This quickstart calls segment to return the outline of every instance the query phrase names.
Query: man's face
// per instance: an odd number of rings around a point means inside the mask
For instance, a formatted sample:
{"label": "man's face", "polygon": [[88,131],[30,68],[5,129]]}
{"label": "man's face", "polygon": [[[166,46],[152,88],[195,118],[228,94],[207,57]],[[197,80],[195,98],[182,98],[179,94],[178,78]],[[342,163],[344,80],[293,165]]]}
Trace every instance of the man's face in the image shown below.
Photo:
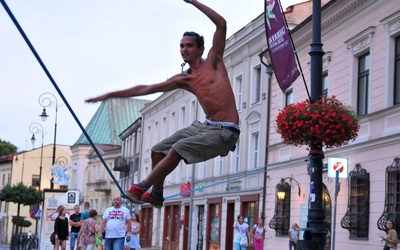
{"label": "man's face", "polygon": [[119,208],[121,206],[122,202],[122,201],[121,197],[117,196],[115,197],[113,197],[113,205],[115,208]]}
{"label": "man's face", "polygon": [[182,58],[184,62],[192,62],[194,61],[201,56],[204,50],[204,47],[202,47],[198,48],[198,45],[195,37],[191,36],[183,36],[180,42],[180,50]]}
{"label": "man's face", "polygon": [[75,214],[79,214],[80,208],[79,206],[74,206],[74,210]]}

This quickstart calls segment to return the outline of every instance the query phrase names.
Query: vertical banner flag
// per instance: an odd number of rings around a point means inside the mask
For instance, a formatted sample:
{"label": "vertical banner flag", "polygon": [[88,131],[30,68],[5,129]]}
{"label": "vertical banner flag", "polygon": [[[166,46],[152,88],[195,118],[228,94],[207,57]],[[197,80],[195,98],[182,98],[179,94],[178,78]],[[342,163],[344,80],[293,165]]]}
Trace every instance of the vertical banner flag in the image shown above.
{"label": "vertical banner flag", "polygon": [[293,83],[300,74],[295,61],[294,52],[287,28],[286,27],[281,11],[278,0],[265,0],[265,23],[266,35],[272,64],[279,86],[284,93],[288,87]]}

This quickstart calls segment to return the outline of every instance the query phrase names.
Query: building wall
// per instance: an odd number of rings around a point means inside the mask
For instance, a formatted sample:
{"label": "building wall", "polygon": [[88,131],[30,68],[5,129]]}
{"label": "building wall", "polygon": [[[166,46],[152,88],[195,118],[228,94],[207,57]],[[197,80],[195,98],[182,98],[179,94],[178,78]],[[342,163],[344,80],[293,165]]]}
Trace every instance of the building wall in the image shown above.
{"label": "building wall", "polygon": [[[366,51],[370,51],[371,61],[368,104],[368,114],[360,117],[360,130],[358,138],[348,145],[335,149],[325,149],[325,163],[328,158],[348,158],[349,171],[353,170],[356,164],[360,164],[370,175],[370,209],[369,234],[368,239],[360,240],[349,240],[349,231],[341,227],[341,221],[347,211],[348,199],[348,179],[340,179],[340,191],[337,198],[336,247],[342,249],[375,249],[383,247],[381,242],[376,239],[377,235],[385,233],[377,229],[377,222],[384,210],[385,194],[385,170],[399,154],[398,149],[399,145],[400,131],[399,123],[393,121],[399,119],[399,106],[391,104],[392,92],[388,91],[393,83],[393,70],[389,69],[393,61],[394,51],[388,46],[396,35],[400,34],[399,24],[400,10],[400,1],[385,1],[385,5],[375,1],[352,0],[354,1],[337,1],[324,10],[322,16],[322,36],[323,50],[328,53],[324,56],[325,62],[324,70],[329,74],[329,96],[335,95],[338,99],[355,108],[357,103],[357,57]],[[307,171],[307,164],[304,160],[308,153],[306,147],[295,147],[281,144],[279,135],[272,129],[269,143],[268,160],[269,177],[267,191],[271,198],[275,195],[275,185],[285,176],[293,177],[300,183],[301,197],[296,196],[297,187],[292,188],[291,203],[291,223],[298,223],[305,219],[301,213],[300,206],[307,206],[309,194],[309,177]],[[294,30],[293,37],[308,87],[310,87],[310,58],[309,54],[311,39],[311,21]],[[273,78],[271,104],[271,114],[272,120],[284,106],[284,95]],[[272,231],[264,245],[272,249],[286,249],[287,238],[276,237]],[[298,78],[292,86],[295,102],[304,101],[307,97],[302,79]],[[334,204],[335,181],[324,172],[323,177],[323,182],[329,192],[332,204]],[[270,219],[274,212],[274,202],[270,202],[267,215]],[[385,20],[395,18],[392,24],[385,24]],[[327,63],[327,56],[331,57]]]}
{"label": "building wall", "polygon": [[[50,187],[53,152],[53,144],[43,146],[43,157],[41,157],[41,146],[28,151],[24,151],[15,155],[12,164],[11,185],[15,185],[21,182],[27,186],[32,186],[32,175],[40,175],[40,162],[42,161],[41,189],[49,189]],[[27,228],[23,228],[21,232],[26,232],[31,231],[33,234],[36,230],[36,220],[30,218],[30,207],[21,205],[20,210],[20,216],[24,216],[26,220],[33,222],[31,226]],[[56,159],[66,159],[68,163],[67,166],[70,166],[71,162],[71,153],[69,146],[61,145],[56,145]],[[9,203],[8,212],[9,210],[8,217],[11,222],[11,216],[17,216],[17,204]],[[8,241],[9,243],[12,235],[12,224],[10,221],[7,232]],[[54,188],[58,188],[58,185],[54,185]],[[18,162],[16,162],[16,158],[18,155]]]}

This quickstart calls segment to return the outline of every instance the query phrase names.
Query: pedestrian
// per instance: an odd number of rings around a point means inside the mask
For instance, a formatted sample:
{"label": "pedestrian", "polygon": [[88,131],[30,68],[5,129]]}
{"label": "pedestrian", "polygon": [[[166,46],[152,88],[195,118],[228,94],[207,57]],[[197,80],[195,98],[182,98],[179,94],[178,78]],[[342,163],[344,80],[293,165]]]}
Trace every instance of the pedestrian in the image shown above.
{"label": "pedestrian", "polygon": [[140,249],[140,226],[139,215],[136,213],[132,213],[131,216],[131,230],[126,234],[130,235],[130,240],[128,243],[126,240],[124,245],[129,249],[132,250]]}
{"label": "pedestrian", "polygon": [[238,215],[237,217],[237,221],[235,222],[233,226],[234,230],[234,237],[233,242],[236,250],[245,250],[247,247],[247,241],[248,243],[247,234],[249,234],[250,236],[249,226],[245,221],[244,223],[244,218],[242,215]]}
{"label": "pedestrian", "polygon": [[61,208],[64,206],[60,205],[59,205],[56,210],[48,215],[49,218],[53,221],[55,221],[59,214],[60,207]]}
{"label": "pedestrian", "polygon": [[[127,228],[131,228],[131,216],[128,209],[122,206],[122,200],[121,196],[113,196],[113,206],[107,208],[103,214],[103,219],[100,227],[99,232],[103,232],[104,229],[106,229],[105,240],[105,246],[106,250],[124,250],[124,244]],[[103,238],[102,234],[98,234],[101,240]],[[127,235],[127,241],[130,242],[130,237]]]}
{"label": "pedestrian", "polygon": [[398,237],[397,233],[395,229],[395,224],[394,220],[387,220],[386,225],[387,232],[387,236],[382,239],[385,241],[384,250],[393,250],[397,249],[398,241]]}
{"label": "pedestrian", "polygon": [[[81,226],[81,216],[80,209],[79,205],[75,205],[74,208],[74,212],[71,216],[70,214],[69,223],[70,227],[71,225],[70,232],[70,250],[74,250],[75,246]],[[79,244],[77,244],[77,249],[80,249]]]}
{"label": "pedestrian", "polygon": [[61,207],[58,211],[58,216],[56,219],[54,224],[55,240],[54,250],[59,250],[60,246],[62,250],[66,250],[66,242],[68,239],[69,232],[68,225],[68,219],[65,214],[65,207]]}
{"label": "pedestrian", "polygon": [[291,230],[290,228],[288,232],[289,240],[289,250],[292,250],[292,247],[295,250],[297,249],[297,243],[299,239],[299,227],[297,223],[293,223]]}
{"label": "pedestrian", "polygon": [[90,204],[90,202],[86,201],[83,206],[84,208],[84,212],[82,212],[81,217],[81,221],[82,221],[89,218]]}
{"label": "pedestrian", "polygon": [[100,228],[99,223],[96,221],[97,211],[93,209],[89,211],[89,218],[86,219],[82,222],[81,229],[78,236],[78,240],[80,247],[81,245],[82,250],[90,250],[94,249],[95,245],[95,234],[100,232]]}
{"label": "pedestrian", "polygon": [[252,234],[254,245],[255,250],[263,250],[264,241],[265,235],[265,228],[263,224],[263,221],[260,217],[257,221],[257,222],[253,227],[250,233],[251,236]]}
{"label": "pedestrian", "polygon": [[[187,164],[202,162],[218,156],[226,156],[230,151],[234,151],[240,132],[238,114],[233,93],[226,68],[223,61],[227,28],[225,19],[212,9],[196,0],[184,0],[205,14],[217,26],[213,37],[212,46],[209,51],[206,59],[201,58],[204,51],[204,37],[194,32],[185,32],[180,42],[180,51],[184,64],[189,64],[189,69],[175,75],[163,82],[151,85],[138,85],[124,90],[112,92],[93,98],[87,99],[86,102],[92,102],[103,101],[109,98],[121,98],[139,96],[159,92],[166,92],[178,89],[182,89],[193,93],[197,98],[206,115],[206,122],[195,121],[189,126],[178,131],[174,134],[153,146],[151,151],[152,167],[151,173],[141,182],[133,185],[125,194],[130,201],[138,204],[146,202],[157,208],[162,207],[164,202],[163,191],[164,180],[177,166],[182,159]],[[145,192],[151,188],[151,192]]]}

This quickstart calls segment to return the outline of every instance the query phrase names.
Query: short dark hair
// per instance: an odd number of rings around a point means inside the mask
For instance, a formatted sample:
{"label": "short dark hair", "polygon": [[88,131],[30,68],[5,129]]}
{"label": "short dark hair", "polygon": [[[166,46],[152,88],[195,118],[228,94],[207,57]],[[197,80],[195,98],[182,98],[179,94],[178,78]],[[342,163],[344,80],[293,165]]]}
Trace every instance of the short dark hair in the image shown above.
{"label": "short dark hair", "polygon": [[98,214],[96,210],[93,209],[89,211],[89,217],[94,217],[98,215],[96,214]]}
{"label": "short dark hair", "polygon": [[195,37],[197,42],[198,48],[203,47],[204,45],[204,37],[199,35],[198,33],[192,31],[188,31],[184,33],[183,36],[190,36]]}

